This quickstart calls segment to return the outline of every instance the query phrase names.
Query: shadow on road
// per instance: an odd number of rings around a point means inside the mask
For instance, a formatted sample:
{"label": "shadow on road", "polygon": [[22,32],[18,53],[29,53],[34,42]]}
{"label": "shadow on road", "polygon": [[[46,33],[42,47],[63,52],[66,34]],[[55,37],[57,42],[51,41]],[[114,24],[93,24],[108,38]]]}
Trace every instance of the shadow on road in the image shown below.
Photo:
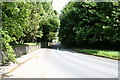
{"label": "shadow on road", "polygon": [[[55,49],[55,50],[59,50],[59,51],[67,51],[72,53],[78,53],[70,49],[65,48],[62,44],[59,43],[57,43],[47,47],[47,49]],[[79,53],[78,54],[79,54]]]}

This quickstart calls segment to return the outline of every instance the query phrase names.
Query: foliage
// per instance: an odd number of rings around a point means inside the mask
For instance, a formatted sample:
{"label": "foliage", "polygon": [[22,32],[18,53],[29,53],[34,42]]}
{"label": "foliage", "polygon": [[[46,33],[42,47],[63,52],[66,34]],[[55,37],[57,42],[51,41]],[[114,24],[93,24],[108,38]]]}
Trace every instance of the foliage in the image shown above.
{"label": "foliage", "polygon": [[98,43],[119,43],[120,41],[120,32],[119,34],[120,28],[120,19],[119,21],[120,13],[120,4],[119,4],[120,2],[101,2],[103,3],[97,2],[79,2],[81,3],[74,2],[70,2],[69,4],[65,6],[60,17],[61,23],[60,29],[60,33],[59,36],[62,43],[67,44],[74,44],[79,45],[86,44],[86,45]]}
{"label": "foliage", "polygon": [[[60,22],[58,18],[58,16],[55,10],[52,9],[52,5],[51,4],[53,3],[45,3],[44,1],[43,6],[43,8],[45,12],[42,18],[41,22],[42,24],[41,23],[43,34],[42,41],[45,42],[51,41],[52,38],[48,36],[52,33],[57,32],[58,27],[60,26]],[[51,34],[51,36],[52,36],[52,35]],[[53,37],[53,39],[54,39],[54,38]]]}
{"label": "foliage", "polygon": [[[5,56],[4,56],[6,61],[13,61],[14,63],[15,58],[11,45],[16,44],[21,44],[34,42],[38,42],[38,43],[42,41],[42,38],[45,42],[54,39],[54,35],[50,33],[56,33],[58,28],[60,24],[60,22],[57,15],[56,11],[52,9],[52,3],[50,2],[2,2],[2,31],[1,29],[2,34],[2,38],[1,42],[3,46],[2,45],[3,51]],[[52,38],[49,38],[50,37]]]}
{"label": "foliage", "polygon": [[51,5],[53,5],[49,2],[26,2],[28,3],[22,2],[3,2],[2,5],[2,10],[3,8],[2,15],[3,19],[2,24],[3,30],[8,31],[9,34],[12,39],[14,39],[14,42],[17,43],[31,42],[35,42],[38,38],[40,38],[45,35],[48,35],[50,31],[51,32],[56,32],[58,27],[60,24],[58,17],[54,10],[53,10]]}
{"label": "foliage", "polygon": [[57,39],[57,35],[56,34],[58,33],[54,32],[50,32],[48,36],[49,36],[49,41],[53,42],[52,41],[53,39]]}
{"label": "foliage", "polygon": [[23,8],[22,10],[22,6],[20,11],[20,8],[17,7],[24,5],[24,3],[19,3],[21,4],[14,2],[5,2],[3,3],[2,4],[2,28],[4,31],[8,31],[8,34],[14,41],[19,40],[22,36],[26,36],[25,35],[23,32],[24,29],[23,29],[25,26],[25,20],[24,22],[25,19],[25,15],[26,17],[24,10]]}
{"label": "foliage", "polygon": [[3,53],[2,51],[3,58],[4,60],[3,59],[3,64],[4,64],[10,61],[12,62],[16,62],[15,55],[13,54],[13,50],[9,43],[9,41],[10,43],[12,39],[11,38],[7,33],[9,32],[5,31],[2,31],[0,28],[0,30],[2,37],[0,41],[0,43],[2,43],[1,47],[2,46]]}

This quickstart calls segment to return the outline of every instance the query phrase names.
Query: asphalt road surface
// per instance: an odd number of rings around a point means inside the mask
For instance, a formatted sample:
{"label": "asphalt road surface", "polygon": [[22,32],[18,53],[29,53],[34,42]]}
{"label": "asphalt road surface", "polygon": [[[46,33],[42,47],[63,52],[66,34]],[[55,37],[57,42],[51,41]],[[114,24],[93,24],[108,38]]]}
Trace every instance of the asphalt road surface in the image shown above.
{"label": "asphalt road surface", "polygon": [[38,54],[36,55],[31,59],[16,69],[12,72],[8,74],[10,77],[11,78],[118,78],[118,61],[103,58],[90,55],[87,55],[80,53],[75,52],[71,50],[65,49],[59,46],[59,44],[56,44],[56,45],[49,48],[41,49],[38,50]]}

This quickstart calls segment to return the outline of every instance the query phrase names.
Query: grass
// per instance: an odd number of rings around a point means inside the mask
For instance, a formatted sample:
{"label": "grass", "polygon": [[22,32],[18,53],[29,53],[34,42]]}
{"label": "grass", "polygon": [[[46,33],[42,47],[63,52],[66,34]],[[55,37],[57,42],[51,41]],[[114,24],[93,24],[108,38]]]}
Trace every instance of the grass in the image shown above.
{"label": "grass", "polygon": [[87,54],[92,55],[103,57],[112,59],[116,60],[120,60],[120,52],[119,51],[115,51],[103,50],[89,49],[85,49],[75,48],[71,48],[71,49],[76,51],[79,52]]}

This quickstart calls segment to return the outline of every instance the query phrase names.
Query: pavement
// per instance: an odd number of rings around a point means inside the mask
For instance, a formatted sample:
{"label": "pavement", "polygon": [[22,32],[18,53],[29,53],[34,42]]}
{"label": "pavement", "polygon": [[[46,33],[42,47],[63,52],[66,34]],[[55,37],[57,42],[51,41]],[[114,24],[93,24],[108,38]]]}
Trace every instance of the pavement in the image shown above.
{"label": "pavement", "polygon": [[[9,78],[118,78],[118,61],[110,59],[103,58],[90,55],[82,54],[83,53],[78,53],[74,51],[67,49],[66,49],[62,47],[58,44],[55,44],[57,45],[51,47],[37,50],[31,54],[25,55],[27,60],[26,61],[24,57],[22,62],[22,57],[20,61],[21,61],[22,65],[18,66],[20,67],[15,68],[8,73],[6,77]],[[28,57],[29,55],[29,59]]]}

